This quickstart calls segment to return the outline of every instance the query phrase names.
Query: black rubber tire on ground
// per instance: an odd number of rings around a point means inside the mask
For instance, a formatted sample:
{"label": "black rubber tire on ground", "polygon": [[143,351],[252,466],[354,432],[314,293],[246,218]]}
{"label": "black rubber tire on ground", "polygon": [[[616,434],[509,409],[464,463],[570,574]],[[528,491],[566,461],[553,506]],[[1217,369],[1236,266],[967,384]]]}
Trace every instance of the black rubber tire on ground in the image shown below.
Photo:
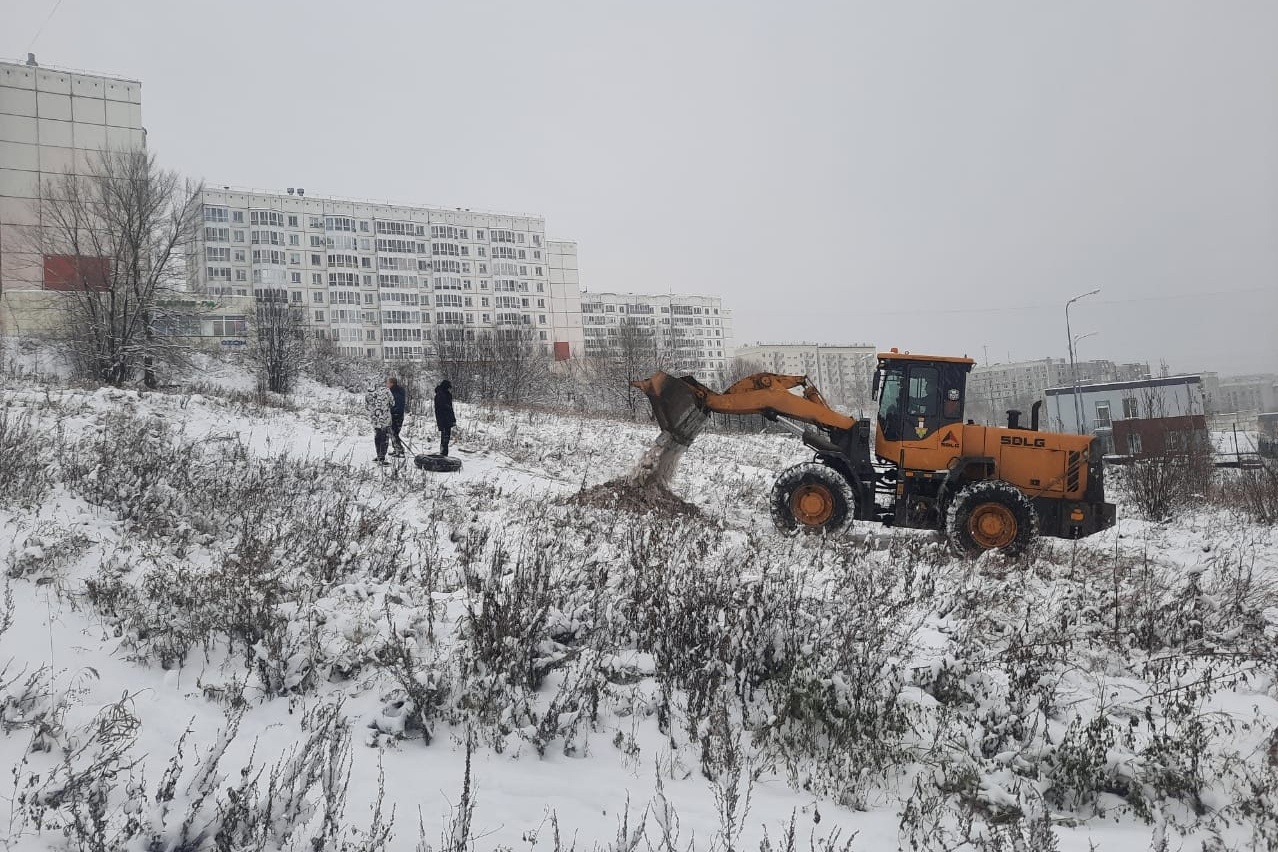
{"label": "black rubber tire on ground", "polygon": [[831,467],[817,463],[804,463],[792,467],[782,472],[773,487],[770,500],[771,515],[777,528],[783,531],[803,530],[810,533],[832,532],[841,528],[856,515],[856,498],[846,479]]}
{"label": "black rubber tire on ground", "polygon": [[460,459],[450,456],[443,456],[432,454],[420,454],[415,456],[414,462],[417,467],[424,470],[435,472],[457,472],[463,467]]}
{"label": "black rubber tire on ground", "polygon": [[951,547],[958,555],[975,557],[989,550],[996,550],[1007,556],[1015,556],[1024,552],[1038,537],[1039,527],[1038,513],[1029,498],[1018,488],[1002,480],[983,480],[965,486],[951,502],[947,516],[946,533]]}

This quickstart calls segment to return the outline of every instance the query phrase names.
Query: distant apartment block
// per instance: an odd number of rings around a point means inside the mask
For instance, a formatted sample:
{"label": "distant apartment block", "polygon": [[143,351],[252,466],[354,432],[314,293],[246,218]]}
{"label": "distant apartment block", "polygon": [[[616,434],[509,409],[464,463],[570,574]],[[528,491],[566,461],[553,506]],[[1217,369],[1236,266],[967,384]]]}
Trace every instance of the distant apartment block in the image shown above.
{"label": "distant apartment block", "polygon": [[671,370],[698,374],[704,379],[717,380],[726,374],[727,364],[733,353],[733,338],[731,312],[723,307],[720,297],[694,295],[634,294],[581,292],[581,312],[584,340],[584,353],[587,357],[608,355],[617,351],[619,342],[629,334],[643,335],[653,341],[654,350],[659,351]]}
{"label": "distant apartment block", "polygon": [[0,62],[0,300],[0,328],[10,333],[47,331],[51,324],[56,290],[66,286],[58,271],[67,267],[58,257],[47,257],[38,249],[42,199],[45,182],[66,172],[85,173],[95,155],[106,149],[144,148],[146,140],[141,117],[141,85],[138,81],[35,65],[34,56],[26,63]]}
{"label": "distant apartment block", "polygon": [[[975,366],[970,375],[967,392],[970,416],[988,423],[1002,422],[1005,410],[1016,409],[1027,412],[1034,401],[1043,399],[1048,388],[1070,386],[1076,382],[1067,359],[1043,359]],[[1150,376],[1149,364],[1134,363],[1120,364],[1106,360],[1077,361],[1077,384],[1084,385],[1108,382],[1135,381]]]}
{"label": "distant apartment block", "polygon": [[1215,411],[1221,413],[1266,413],[1278,411],[1278,376],[1271,374],[1235,376],[1220,379],[1213,406]]}
{"label": "distant apartment block", "polygon": [[434,345],[444,340],[472,340],[482,334],[514,334],[534,341],[547,353],[563,359],[583,352],[576,244],[547,240],[542,217],[309,196],[302,187],[276,192],[224,188],[204,190],[202,222],[187,261],[192,289],[210,296],[261,296],[269,290],[303,309],[313,335],[333,341],[343,354],[376,359],[415,360],[433,355]]}
{"label": "distant apartment block", "polygon": [[867,410],[871,407],[870,398],[873,374],[877,364],[875,347],[868,344],[836,345],[809,343],[787,343],[771,344],[757,343],[737,348],[736,357],[740,362],[755,363],[764,371],[790,375],[806,375],[817,387],[831,405],[850,411]]}

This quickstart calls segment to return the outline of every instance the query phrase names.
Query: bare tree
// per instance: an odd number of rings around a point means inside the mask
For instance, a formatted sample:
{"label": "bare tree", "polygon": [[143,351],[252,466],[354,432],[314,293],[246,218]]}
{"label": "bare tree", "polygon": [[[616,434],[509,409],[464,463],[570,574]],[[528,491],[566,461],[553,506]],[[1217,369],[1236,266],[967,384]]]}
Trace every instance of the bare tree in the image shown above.
{"label": "bare tree", "polygon": [[259,385],[274,393],[287,393],[292,390],[305,362],[307,351],[303,310],[302,306],[288,303],[288,291],[280,289],[266,289],[259,292],[253,317],[256,344],[251,355],[259,373]]}
{"label": "bare tree", "polygon": [[591,381],[606,406],[619,408],[634,419],[645,408],[643,392],[629,385],[631,381],[648,377],[659,370],[674,369],[673,358],[654,327],[627,322],[616,326],[616,334],[607,337],[602,353],[592,356],[590,368]]}
{"label": "bare tree", "polygon": [[500,396],[505,401],[515,403],[536,400],[541,396],[549,374],[550,361],[535,331],[530,329],[499,329],[495,336],[495,360],[500,380]]}
{"label": "bare tree", "polygon": [[436,332],[435,353],[438,369],[442,377],[450,381],[455,399],[466,402],[475,401],[476,385],[472,371],[478,356],[473,330],[468,332],[459,328],[441,328]]}
{"label": "bare tree", "polygon": [[1173,515],[1177,510],[1204,498],[1210,488],[1214,472],[1211,443],[1202,418],[1172,408],[1162,387],[1146,387],[1135,402],[1139,417],[1133,419],[1147,428],[1133,432],[1140,447],[1114,448],[1118,451],[1133,451],[1137,457],[1124,473],[1121,482],[1125,494],[1148,519],[1161,521]]}
{"label": "bare tree", "polygon": [[435,348],[440,372],[452,381],[456,399],[474,402],[525,402],[538,397],[549,375],[549,360],[533,330],[520,328],[502,328],[495,330],[451,330],[443,333]]}
{"label": "bare tree", "polygon": [[45,287],[64,291],[65,330],[72,360],[85,377],[119,386],[141,371],[148,386],[156,385],[156,363],[186,352],[183,342],[199,319],[188,300],[173,298],[182,288],[182,258],[198,220],[200,186],[158,166],[154,155],[141,149],[103,151],[94,156],[85,174],[67,172],[45,180],[37,210],[40,224],[29,229],[28,243],[45,258]]}
{"label": "bare tree", "polygon": [[724,380],[726,386],[730,386],[742,379],[755,374],[767,371],[765,365],[757,359],[735,357],[729,362]]}

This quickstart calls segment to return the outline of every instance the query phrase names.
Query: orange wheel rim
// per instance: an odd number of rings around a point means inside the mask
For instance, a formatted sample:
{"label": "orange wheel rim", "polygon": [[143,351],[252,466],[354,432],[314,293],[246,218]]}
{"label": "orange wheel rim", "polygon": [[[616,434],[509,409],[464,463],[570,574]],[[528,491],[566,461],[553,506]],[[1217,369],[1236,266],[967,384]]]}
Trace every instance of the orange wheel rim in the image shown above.
{"label": "orange wheel rim", "polygon": [[970,515],[968,527],[974,541],[983,548],[990,549],[1005,547],[1015,541],[1018,529],[1018,525],[1014,513],[1006,506],[996,503],[987,503],[976,507]]}
{"label": "orange wheel rim", "polygon": [[833,517],[835,509],[834,496],[827,487],[817,484],[805,484],[794,492],[791,502],[794,517],[802,524],[809,526],[819,526],[825,524]]}

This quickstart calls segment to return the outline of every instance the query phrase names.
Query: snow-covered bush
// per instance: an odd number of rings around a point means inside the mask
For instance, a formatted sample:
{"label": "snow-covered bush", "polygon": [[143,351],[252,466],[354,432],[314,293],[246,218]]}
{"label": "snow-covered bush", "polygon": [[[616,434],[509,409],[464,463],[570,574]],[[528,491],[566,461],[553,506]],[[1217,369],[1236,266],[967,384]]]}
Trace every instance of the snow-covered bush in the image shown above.
{"label": "snow-covered bush", "polygon": [[1278,461],[1266,458],[1261,467],[1221,472],[1214,496],[1216,502],[1227,507],[1240,510],[1257,523],[1272,526],[1278,524]]}
{"label": "snow-covered bush", "polygon": [[50,464],[52,453],[48,443],[32,426],[30,415],[12,409],[6,405],[0,405],[0,460],[0,506],[31,507],[39,504],[51,488]]}

